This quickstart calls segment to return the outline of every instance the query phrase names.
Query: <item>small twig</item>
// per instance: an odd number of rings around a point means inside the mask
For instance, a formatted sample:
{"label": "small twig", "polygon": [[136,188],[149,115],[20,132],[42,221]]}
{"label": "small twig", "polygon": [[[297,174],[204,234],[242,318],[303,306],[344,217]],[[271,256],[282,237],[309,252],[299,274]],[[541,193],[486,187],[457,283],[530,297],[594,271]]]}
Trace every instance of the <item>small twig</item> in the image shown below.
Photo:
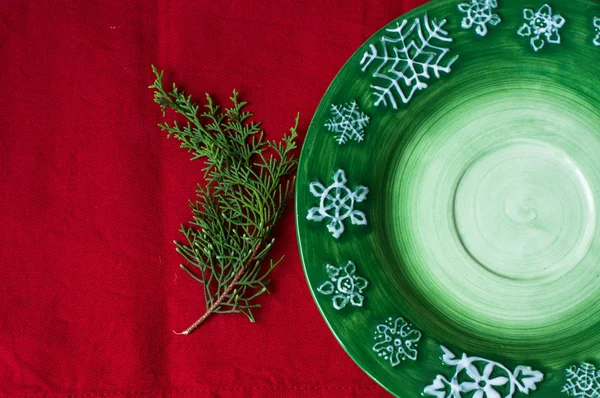
{"label": "small twig", "polygon": [[192,332],[198,327],[220,306],[223,301],[231,292],[235,286],[240,280],[251,264],[254,260],[257,253],[261,245],[259,243],[255,248],[250,257],[248,261],[237,273],[234,278],[231,282],[223,292],[214,302],[201,317],[188,328],[182,332],[178,332],[174,331],[175,334],[182,335],[188,335]]}

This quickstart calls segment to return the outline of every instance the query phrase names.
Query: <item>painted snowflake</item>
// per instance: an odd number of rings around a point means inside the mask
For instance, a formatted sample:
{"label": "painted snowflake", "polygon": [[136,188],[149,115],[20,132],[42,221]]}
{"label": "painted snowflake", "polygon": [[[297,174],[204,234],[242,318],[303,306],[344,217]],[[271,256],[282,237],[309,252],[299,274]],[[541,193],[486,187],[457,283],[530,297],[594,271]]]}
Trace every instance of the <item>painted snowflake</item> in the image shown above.
{"label": "painted snowflake", "polygon": [[466,15],[463,19],[461,25],[463,29],[469,29],[473,26],[476,26],[476,33],[481,36],[485,36],[488,31],[487,25],[497,26],[501,21],[500,17],[492,11],[499,6],[498,5],[497,0],[470,0],[472,1],[459,4],[458,7],[461,12],[466,13]]}
{"label": "painted snowflake", "polygon": [[376,79],[377,85],[371,85],[376,98],[375,106],[383,105],[398,108],[397,99],[407,105],[416,92],[427,88],[432,75],[439,79],[441,73],[449,73],[452,65],[459,56],[454,57],[444,63],[444,59],[449,52],[448,43],[453,41],[442,27],[447,23],[445,19],[438,23],[436,19],[430,20],[426,14],[422,19],[418,18],[411,23],[409,29],[407,20],[397,23],[395,28],[387,29],[387,34],[380,39],[380,51],[375,45],[371,44],[369,50],[365,52],[360,62],[364,73],[373,63],[378,64],[372,76]]}
{"label": "painted snowflake", "polygon": [[334,308],[338,310],[342,309],[349,303],[353,306],[362,307],[364,299],[362,292],[369,283],[366,279],[355,275],[356,271],[356,266],[352,261],[348,261],[345,267],[337,267],[327,264],[326,269],[330,280],[325,282],[316,289],[321,293],[327,295],[333,295],[332,299]]}
{"label": "painted snowflake", "polygon": [[593,41],[594,45],[599,46],[600,46],[600,17],[594,17],[593,21],[593,25],[596,33],[596,35]]}
{"label": "painted snowflake", "polygon": [[534,50],[538,51],[543,48],[546,42],[557,44],[561,43],[559,29],[565,24],[566,20],[560,15],[552,15],[552,8],[547,4],[545,4],[536,12],[530,9],[524,9],[523,16],[526,21],[517,33],[524,37],[530,37],[530,43]]}
{"label": "painted snowflake", "polygon": [[563,388],[562,392],[564,392],[569,396],[587,398],[600,398],[600,374],[594,365],[588,363],[584,363],[577,367],[573,366],[566,370],[567,381]]}
{"label": "painted snowflake", "polygon": [[537,388],[536,384],[542,381],[544,376],[542,372],[532,369],[528,366],[517,366],[512,372],[502,364],[486,359],[478,357],[471,357],[464,353],[459,359],[447,347],[441,346],[443,353],[443,360],[446,365],[455,366],[455,373],[449,381],[444,375],[437,375],[432,384],[424,389],[424,394],[438,398],[462,398],[466,397],[479,398],[513,398],[517,390],[526,395]]}
{"label": "painted snowflake", "polygon": [[353,225],[367,225],[367,220],[365,214],[361,211],[354,209],[355,204],[365,200],[369,189],[363,186],[359,186],[353,191],[349,189],[346,185],[347,180],[344,171],[340,169],[334,173],[334,183],[327,187],[323,186],[319,181],[310,184],[310,192],[316,197],[320,197],[320,203],[318,207],[311,208],[308,213],[307,219],[319,222],[330,219],[327,229],[335,238],[339,238],[345,230],[343,221],[349,218]]}
{"label": "painted snowflake", "polygon": [[421,332],[417,330],[410,324],[401,317],[397,318],[394,322],[393,317],[389,317],[385,323],[377,326],[374,336],[376,343],[372,349],[381,357],[395,367],[403,361],[417,359],[417,353],[418,343],[421,338]]}
{"label": "painted snowflake", "polygon": [[369,122],[369,116],[361,112],[358,107],[356,101],[342,105],[332,105],[331,109],[332,117],[325,124],[329,131],[333,131],[335,134],[335,138],[338,144],[344,144],[350,140],[354,140],[360,143],[364,138],[364,131]]}

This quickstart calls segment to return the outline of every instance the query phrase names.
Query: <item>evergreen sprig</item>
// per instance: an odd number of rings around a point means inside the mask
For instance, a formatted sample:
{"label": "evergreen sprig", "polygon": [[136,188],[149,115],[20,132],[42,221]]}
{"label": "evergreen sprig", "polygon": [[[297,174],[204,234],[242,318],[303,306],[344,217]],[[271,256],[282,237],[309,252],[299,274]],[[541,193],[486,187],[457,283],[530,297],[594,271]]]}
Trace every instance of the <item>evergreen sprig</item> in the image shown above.
{"label": "evergreen sprig", "polygon": [[161,129],[181,141],[181,147],[192,153],[192,160],[204,159],[204,185],[198,184],[196,201],[190,201],[193,217],[189,227],[183,226],[181,230],[187,240],[186,244],[175,241],[179,253],[196,269],[194,273],[185,263],[180,266],[203,285],[206,308],[204,315],[182,333],[189,334],[214,313],[243,313],[254,323],[253,309],[260,306],[253,299],[267,291],[269,275],[282,259],[275,261],[268,259],[268,254],[275,240],[271,235],[276,222],[284,212],[292,195],[297,161],[295,154],[299,114],[296,118],[295,124],[279,143],[266,140],[259,124],[249,120],[252,114],[243,110],[246,103],[239,100],[235,89],[231,98],[232,106],[222,111],[206,93],[205,111],[199,114],[199,106],[192,102],[192,98],[174,84],[170,92],[165,91],[162,83],[164,71],[159,72],[153,65],[156,80],[149,88],[154,89],[154,101],[160,105],[164,118],[168,108],[188,119],[182,126],[177,121],[160,123]]}

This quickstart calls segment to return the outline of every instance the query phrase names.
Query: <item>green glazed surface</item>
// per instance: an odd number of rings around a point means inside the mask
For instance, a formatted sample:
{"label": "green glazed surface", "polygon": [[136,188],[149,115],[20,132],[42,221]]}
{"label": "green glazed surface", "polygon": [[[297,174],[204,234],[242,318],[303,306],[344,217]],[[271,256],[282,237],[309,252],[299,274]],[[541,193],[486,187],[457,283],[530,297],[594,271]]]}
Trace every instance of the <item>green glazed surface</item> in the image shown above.
{"label": "green glazed surface", "polygon": [[[325,93],[307,134],[298,171],[296,206],[297,226],[301,255],[310,289],[322,314],[344,349],[368,374],[393,394],[402,397],[419,397],[439,373],[451,378],[454,369],[442,363],[442,344],[459,356],[465,353],[495,361],[511,369],[524,364],[545,374],[530,396],[564,397],[565,369],[583,362],[599,365],[600,349],[600,237],[596,209],[600,197],[600,49],[592,43],[596,33],[591,20],[600,14],[600,2],[551,0],[552,11],[567,19],[560,31],[561,44],[548,43],[536,52],[527,38],[516,34],[524,22],[523,8],[537,10],[545,3],[536,1],[499,0],[495,11],[502,20],[483,37],[460,26],[464,14],[458,8],[460,1],[433,1],[398,18],[369,39],[346,63]],[[458,55],[449,72],[428,80],[429,88],[416,92],[407,105],[399,101],[398,108],[374,104],[372,67],[363,73],[360,62],[371,44],[378,45],[385,30],[403,21],[425,16],[448,20],[444,28],[452,39],[446,60]],[[366,214],[367,225],[354,225],[347,218],[344,231],[337,240],[327,229],[327,223],[307,219],[308,211],[320,203],[308,186],[319,180],[327,188],[338,168],[344,170],[349,190],[365,185],[369,191],[365,200],[353,206]],[[422,333],[416,360],[405,360],[395,367],[374,352],[374,329],[389,317],[403,317]],[[329,277],[326,264],[342,267],[350,260],[356,265],[356,274],[367,279],[362,306],[347,305],[338,311],[332,304],[332,297],[317,290]],[[332,116],[330,107],[355,101],[369,119],[362,142],[338,144],[325,125]]]}

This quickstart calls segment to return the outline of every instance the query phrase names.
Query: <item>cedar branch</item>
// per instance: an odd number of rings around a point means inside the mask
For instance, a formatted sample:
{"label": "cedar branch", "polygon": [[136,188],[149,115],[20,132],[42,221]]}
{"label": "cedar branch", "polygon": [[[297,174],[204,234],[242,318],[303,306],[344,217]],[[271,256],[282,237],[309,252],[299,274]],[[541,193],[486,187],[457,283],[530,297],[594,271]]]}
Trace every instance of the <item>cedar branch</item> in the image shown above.
{"label": "cedar branch", "polygon": [[295,124],[280,142],[266,140],[258,122],[248,120],[253,114],[242,110],[247,103],[238,99],[238,93],[234,90],[231,99],[233,105],[221,111],[208,94],[204,112],[200,113],[192,98],[174,84],[170,91],[165,90],[162,83],[163,73],[152,67],[157,80],[150,87],[154,92],[154,100],[161,108],[164,118],[169,108],[187,119],[182,126],[176,119],[171,123],[165,122],[158,124],[168,135],[181,141],[180,146],[192,154],[192,160],[204,159],[203,173],[207,184],[198,187],[196,203],[190,201],[193,217],[189,227],[182,226],[181,231],[187,239],[187,244],[175,242],[178,251],[188,262],[201,270],[200,278],[182,264],[182,268],[203,285],[207,311],[186,330],[178,334],[188,335],[215,313],[242,312],[253,322],[252,308],[260,306],[250,302],[266,291],[267,277],[279,261],[265,268],[263,262],[273,242],[267,243],[272,228],[281,216],[293,190],[288,177],[292,179],[297,165],[295,154],[299,115]]}

